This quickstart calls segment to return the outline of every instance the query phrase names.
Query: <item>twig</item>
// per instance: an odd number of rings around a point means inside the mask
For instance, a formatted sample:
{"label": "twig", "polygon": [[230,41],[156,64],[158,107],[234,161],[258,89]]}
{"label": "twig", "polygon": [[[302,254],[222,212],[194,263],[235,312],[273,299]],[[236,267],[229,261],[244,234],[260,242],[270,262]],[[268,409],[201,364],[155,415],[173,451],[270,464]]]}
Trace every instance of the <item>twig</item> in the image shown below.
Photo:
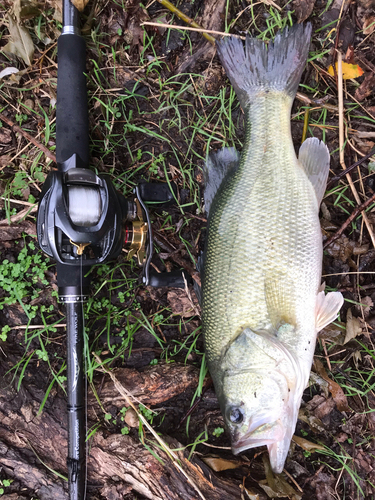
{"label": "twig", "polygon": [[297,92],[296,97],[299,100],[307,105],[312,105],[317,106],[317,107],[326,109],[335,113],[339,112],[338,111],[338,107],[327,103],[323,100],[327,98],[326,97],[322,99],[313,99],[304,94],[300,92]]}
{"label": "twig", "polygon": [[46,156],[53,161],[56,162],[56,157],[48,148],[38,141],[32,136],[21,128],[8,118],[1,113],[0,114],[0,120],[2,120],[6,123],[11,127],[12,127],[13,131],[17,132],[24,136],[24,138],[31,142],[33,144],[42,151],[43,151]]}
{"label": "twig", "polygon": [[35,205],[35,203],[25,202],[27,201],[13,199],[6,196],[0,196],[0,199],[5,200],[8,202],[16,204],[24,205],[25,206],[34,207]]}
{"label": "twig", "polygon": [[[18,325],[20,326],[15,326],[11,327],[11,330],[20,330],[24,329],[31,330],[42,328],[45,329],[46,327],[46,325]],[[53,324],[51,325],[47,325],[47,327],[56,328],[65,328],[66,326],[66,324]]]}
{"label": "twig", "polygon": [[10,219],[6,218],[0,221],[0,226],[5,226],[9,225],[10,220],[10,224],[18,222],[21,220],[25,219],[28,215],[32,215],[34,213],[38,210],[38,206],[34,206],[30,208],[26,207],[19,212],[14,215],[10,217]]}
{"label": "twig", "polygon": [[[344,157],[344,115],[343,92],[342,58],[342,54],[338,50],[337,55],[337,62],[338,66],[337,70],[338,74],[338,82],[337,80],[338,88],[339,119],[339,149],[340,163],[344,171],[346,171],[346,167]],[[354,185],[350,175],[346,172],[346,176],[354,197],[358,205],[362,205],[357,191]],[[362,215],[371,239],[372,243],[375,249],[375,236],[372,229],[366,214],[364,212]]]}
{"label": "twig", "polygon": [[375,202],[375,192],[370,198],[360,205],[356,207],[356,208],[350,216],[342,225],[337,232],[324,243],[323,247],[324,249],[326,248],[336,240],[338,239],[349,224],[364,210],[372,203]]}
{"label": "twig", "polygon": [[331,187],[330,186],[338,181],[344,177],[351,171],[355,168],[362,164],[365,161],[372,157],[371,156],[375,155],[375,146],[374,146],[369,153],[356,162],[339,174],[331,178],[327,185],[327,188]]}
{"label": "twig", "polygon": [[302,138],[301,143],[303,143],[305,141],[307,134],[309,123],[309,115],[310,109],[307,107],[305,111],[304,118],[304,123],[303,127]]}
{"label": "twig", "polygon": [[284,468],[283,471],[283,473],[287,475],[287,476],[294,484],[301,493],[303,493],[303,491],[302,489],[290,473]]}
{"label": "twig", "polygon": [[273,0],[260,0],[262,1],[260,2],[273,7],[280,11],[282,11],[282,7],[278,6]]}
{"label": "twig", "polygon": [[186,30],[203,33],[202,34],[204,35],[204,33],[209,33],[216,34],[222,36],[229,36],[242,39],[242,40],[246,40],[246,37],[241,36],[232,34],[230,33],[221,32],[213,30],[207,30],[201,27],[200,28],[196,28],[184,26],[176,25],[172,25],[164,23],[159,23],[145,21],[145,22],[141,23],[140,26],[153,26],[171,29],[177,29]]}
{"label": "twig", "polygon": [[197,30],[202,30],[202,35],[213,45],[215,45],[215,38],[214,38],[206,32],[206,30],[198,24],[192,19],[186,15],[172,4],[172,3],[167,0],[158,0],[159,3],[175,14],[182,20],[194,28],[199,29]]}

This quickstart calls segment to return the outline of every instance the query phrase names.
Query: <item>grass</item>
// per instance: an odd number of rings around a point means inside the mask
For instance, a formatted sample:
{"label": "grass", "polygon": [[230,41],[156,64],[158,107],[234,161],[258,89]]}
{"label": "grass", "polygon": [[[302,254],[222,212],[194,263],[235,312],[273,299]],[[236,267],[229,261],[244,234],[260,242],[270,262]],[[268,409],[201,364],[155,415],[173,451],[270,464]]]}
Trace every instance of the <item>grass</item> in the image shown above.
{"label": "grass", "polygon": [[[243,116],[232,88],[222,77],[220,69],[211,77],[209,71],[174,74],[169,70],[178,63],[176,56],[161,58],[158,46],[161,36],[143,31],[141,43],[133,46],[125,39],[123,30],[112,33],[105,17],[98,17],[87,41],[89,59],[87,73],[89,93],[90,135],[94,171],[108,174],[119,190],[128,197],[141,179],[159,182],[177,183],[181,195],[174,208],[154,210],[152,215],[155,228],[167,236],[189,264],[195,265],[198,252],[202,247],[206,224],[195,217],[203,217],[201,167],[209,151],[227,146],[243,147]],[[92,293],[85,307],[85,354],[88,380],[95,392],[94,376],[100,365],[92,353],[99,355],[107,369],[125,366],[133,359],[135,346],[140,350],[139,338],[149,338],[152,352],[149,364],[178,362],[195,364],[199,369],[199,381],[190,406],[202,395],[207,370],[199,325],[194,320],[176,317],[167,300],[157,305],[139,285],[140,271],[134,261],[121,260],[92,269]],[[12,249],[15,261],[5,260],[0,265],[0,310],[19,305],[27,320],[22,338],[7,324],[3,325],[0,337],[6,349],[7,342],[20,342],[22,350],[11,371],[19,389],[28,372],[38,366],[47,373],[50,380],[40,407],[41,412],[55,384],[64,390],[65,374],[64,348],[59,325],[64,319],[58,314],[54,300],[56,294],[49,285],[53,263],[37,252],[34,237],[26,236]],[[40,43],[47,35],[54,43],[56,36],[51,26],[62,28],[53,18],[53,9],[46,10],[27,22],[40,53],[50,47],[46,57],[39,60],[38,73],[31,74],[24,83],[10,86],[1,81],[2,112],[14,113],[14,121],[44,144],[53,152],[56,138],[54,107],[50,104],[56,93],[56,47]],[[9,221],[19,210],[11,198],[35,204],[51,164],[37,148],[30,144],[23,153],[20,146],[9,152],[9,163],[0,173],[3,184],[4,215]],[[225,7],[225,31],[240,32],[251,29],[260,40],[270,41],[278,31],[294,23],[293,10],[278,10],[266,4],[251,4],[246,12],[241,14],[240,3],[227,0]],[[354,387],[338,371],[332,375],[349,397],[359,397],[367,403],[374,386],[371,370],[351,366],[343,369],[360,388]],[[326,108],[310,111],[308,136],[317,136],[334,145],[337,134],[337,118]],[[344,220],[356,207],[345,181],[328,190],[324,199],[334,219]],[[334,81],[316,73],[300,90],[318,99],[328,96],[334,101],[336,91]],[[308,60],[321,67],[330,50],[328,27],[316,28],[313,49]],[[215,431],[193,424],[194,415],[187,418],[184,440],[192,452]],[[355,470],[350,468],[353,458],[327,450],[327,456],[337,461],[324,464],[329,469],[347,472],[360,489]],[[345,107],[347,123],[360,122],[364,127],[375,123],[355,102]],[[115,423],[102,417],[87,433],[91,436],[107,423],[125,429],[123,422],[124,412],[119,412]],[[374,350],[370,344],[357,340],[359,351],[375,360]],[[292,126],[302,126],[305,108],[300,106]],[[352,224],[349,238],[357,237],[361,219],[361,215]],[[194,48],[196,34],[186,34],[186,47]],[[140,434],[143,444],[148,447],[146,433],[141,426]],[[46,306],[38,300],[43,293],[49,295]],[[347,81],[348,92],[354,94],[356,85]],[[331,148],[332,161],[337,163],[337,151]],[[157,260],[159,267],[169,262],[165,257]],[[207,69],[218,70],[215,62]],[[26,104],[26,98],[33,100],[33,106]],[[35,324],[43,324],[40,328],[32,329]],[[329,283],[334,290],[337,283]],[[223,428],[215,424],[213,430]]]}

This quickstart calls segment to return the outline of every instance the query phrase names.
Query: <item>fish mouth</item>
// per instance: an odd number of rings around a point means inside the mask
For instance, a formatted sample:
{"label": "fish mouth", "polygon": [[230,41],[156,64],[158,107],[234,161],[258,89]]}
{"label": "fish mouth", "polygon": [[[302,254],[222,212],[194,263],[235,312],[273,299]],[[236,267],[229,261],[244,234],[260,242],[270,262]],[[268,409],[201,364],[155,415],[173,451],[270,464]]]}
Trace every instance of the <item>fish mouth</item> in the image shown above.
{"label": "fish mouth", "polygon": [[265,446],[263,445],[269,446],[282,440],[285,433],[282,425],[280,421],[276,421],[271,423],[262,424],[254,429],[251,425],[247,433],[239,438],[234,437],[232,441],[232,451],[234,455],[236,455],[248,449],[256,447]]}

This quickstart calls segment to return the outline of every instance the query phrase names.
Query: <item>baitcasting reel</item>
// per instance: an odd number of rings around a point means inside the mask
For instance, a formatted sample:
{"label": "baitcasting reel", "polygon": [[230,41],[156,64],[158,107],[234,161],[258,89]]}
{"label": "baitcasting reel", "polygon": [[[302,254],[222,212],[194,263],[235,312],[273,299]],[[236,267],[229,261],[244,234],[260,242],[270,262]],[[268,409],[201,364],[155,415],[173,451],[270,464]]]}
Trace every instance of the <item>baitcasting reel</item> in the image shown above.
{"label": "baitcasting reel", "polygon": [[[123,248],[128,252],[128,259],[136,256],[139,265],[143,267],[143,284],[156,286],[176,286],[175,273],[152,273],[150,278],[150,263],[153,252],[152,228],[147,207],[145,202],[171,203],[174,199],[174,195],[166,184],[141,183],[134,189],[134,197],[127,199],[115,189],[112,183],[102,175],[97,175],[89,169],[76,167],[78,156],[74,155],[60,167],[59,171],[50,172],[45,182],[41,196],[37,221],[37,234],[41,249],[56,261],[58,267],[64,266],[64,274],[69,273],[69,266],[76,268],[79,263],[85,268],[115,259]],[[80,282],[74,287],[70,278],[68,286],[64,286],[64,276],[59,283],[59,296],[60,300],[83,300]],[[181,283],[183,287],[183,280],[180,271]]]}

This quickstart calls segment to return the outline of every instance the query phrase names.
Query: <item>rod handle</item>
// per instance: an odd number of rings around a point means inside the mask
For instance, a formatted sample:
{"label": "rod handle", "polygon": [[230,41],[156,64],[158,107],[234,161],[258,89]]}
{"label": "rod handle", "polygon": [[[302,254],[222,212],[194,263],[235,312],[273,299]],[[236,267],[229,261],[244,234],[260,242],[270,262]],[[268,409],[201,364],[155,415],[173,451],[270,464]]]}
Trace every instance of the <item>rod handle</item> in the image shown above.
{"label": "rod handle", "polygon": [[60,36],[58,40],[58,67],[57,90],[56,129],[56,154],[57,162],[60,166],[73,155],[77,154],[77,166],[84,167],[89,167],[89,135],[88,112],[86,80],[86,48],[84,39],[76,34],[67,33]]}

